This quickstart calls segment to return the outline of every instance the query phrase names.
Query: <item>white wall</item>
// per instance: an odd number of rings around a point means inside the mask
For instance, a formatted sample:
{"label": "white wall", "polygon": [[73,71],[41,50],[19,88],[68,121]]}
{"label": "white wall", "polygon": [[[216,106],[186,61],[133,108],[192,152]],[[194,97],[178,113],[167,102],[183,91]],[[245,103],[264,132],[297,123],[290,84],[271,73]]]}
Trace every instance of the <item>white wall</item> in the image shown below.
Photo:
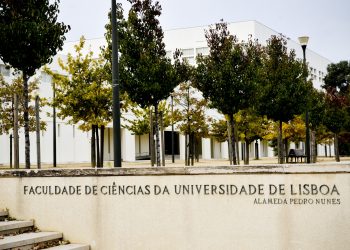
{"label": "white wall", "polygon": [[[306,174],[245,174],[243,179],[241,174],[144,176],[70,177],[0,178],[0,209],[5,208],[9,209],[10,216],[19,219],[34,219],[37,227],[41,230],[60,231],[68,241],[90,244],[92,250],[122,249],[126,250],[151,249],[231,249],[237,246],[243,249],[347,249],[350,244],[350,212],[350,203],[349,174],[337,174],[323,173],[311,174],[309,169]],[[219,185],[223,184],[238,185],[236,186],[265,184],[265,195],[174,195],[173,186],[180,185]],[[341,195],[290,195],[268,195],[268,185],[286,185],[286,192],[290,185],[306,184],[311,184],[337,186]],[[24,195],[24,186],[57,186],[61,188],[65,186],[82,187],[82,195]],[[341,199],[340,205],[290,204],[286,205],[276,204],[254,204],[254,200],[263,198],[310,199]],[[114,182],[118,186],[129,186],[144,187],[149,184],[152,190],[151,195],[102,195],[99,190],[103,186],[112,186]],[[157,195],[153,193],[153,185],[168,186],[170,194]],[[97,195],[84,194],[85,186],[91,187],[97,185]],[[202,170],[196,168],[196,173]]]}

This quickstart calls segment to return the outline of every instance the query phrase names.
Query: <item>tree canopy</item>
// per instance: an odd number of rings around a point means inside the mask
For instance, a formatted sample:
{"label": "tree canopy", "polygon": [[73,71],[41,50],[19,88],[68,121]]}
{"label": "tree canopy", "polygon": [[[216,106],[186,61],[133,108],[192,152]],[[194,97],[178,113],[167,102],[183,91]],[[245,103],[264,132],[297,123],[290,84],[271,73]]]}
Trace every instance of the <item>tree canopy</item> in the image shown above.
{"label": "tree canopy", "polygon": [[258,91],[257,92],[263,50],[260,44],[249,36],[246,43],[239,42],[236,36],[230,34],[226,23],[222,22],[208,28],[205,35],[209,49],[209,56],[199,56],[197,60],[198,64],[194,79],[195,85],[202,92],[204,97],[210,101],[210,106],[215,108],[228,117],[230,124],[229,134],[232,150],[230,150],[234,164],[236,164],[236,158],[235,145],[234,120],[233,115],[242,109],[254,106]]}

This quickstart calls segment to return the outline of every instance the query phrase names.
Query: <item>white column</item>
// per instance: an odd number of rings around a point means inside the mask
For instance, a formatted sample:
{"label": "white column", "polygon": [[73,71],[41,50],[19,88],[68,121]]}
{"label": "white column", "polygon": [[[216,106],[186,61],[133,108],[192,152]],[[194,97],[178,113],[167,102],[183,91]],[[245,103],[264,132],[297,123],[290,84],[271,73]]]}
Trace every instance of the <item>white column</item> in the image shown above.
{"label": "white column", "polygon": [[122,155],[123,161],[135,161],[135,135],[132,135],[130,131],[126,129],[122,129],[122,131],[121,131],[123,135],[122,138]]}
{"label": "white column", "polygon": [[224,142],[222,142],[221,145],[221,158],[224,159],[228,159],[228,142],[226,141]]}
{"label": "white column", "polygon": [[210,138],[202,138],[202,159],[209,160],[207,159],[211,159],[211,153]]}
{"label": "white column", "polygon": [[180,160],[185,160],[185,136],[181,134],[179,134],[179,139],[180,155]]}

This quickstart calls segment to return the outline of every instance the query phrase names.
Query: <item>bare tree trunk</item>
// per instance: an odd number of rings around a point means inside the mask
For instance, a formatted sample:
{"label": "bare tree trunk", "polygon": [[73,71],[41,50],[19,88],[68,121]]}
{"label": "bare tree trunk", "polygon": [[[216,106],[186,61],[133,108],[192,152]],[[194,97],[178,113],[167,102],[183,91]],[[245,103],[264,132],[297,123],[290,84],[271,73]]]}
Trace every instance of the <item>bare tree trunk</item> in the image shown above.
{"label": "bare tree trunk", "polygon": [[24,126],[25,146],[25,168],[30,169],[30,147],[29,128],[29,100],[28,85],[28,81],[29,77],[24,73],[23,74],[23,81],[24,101]]}
{"label": "bare tree trunk", "polygon": [[232,132],[231,125],[229,120],[227,120],[227,126],[228,138],[227,143],[228,141],[228,153],[229,157],[230,165],[233,165],[233,161],[232,156],[233,156],[232,151],[232,145],[231,136]]}
{"label": "bare tree trunk", "polygon": [[[284,150],[285,148],[284,152],[284,156],[289,156],[288,155],[289,151],[288,139],[286,137],[284,140]],[[287,157],[286,158],[286,162],[288,163]]]}
{"label": "bare tree trunk", "polygon": [[163,114],[164,113],[160,112],[160,119],[161,135],[161,140],[162,162],[162,166],[165,166],[165,150],[164,135],[163,119]]}
{"label": "bare tree trunk", "polygon": [[279,125],[278,142],[278,152],[279,164],[283,164],[284,162],[283,152],[282,135],[282,121],[279,121]]}
{"label": "bare tree trunk", "polygon": [[231,134],[230,132],[231,138],[230,137],[231,142],[231,147],[232,157],[233,165],[237,165],[236,149],[235,132],[235,127],[233,114],[231,114],[230,116],[229,114],[230,128]]}
{"label": "bare tree trunk", "polygon": [[317,146],[316,137],[316,133],[315,131],[311,131],[311,157],[312,155],[311,160],[312,163],[316,163],[317,159]]}
{"label": "bare tree trunk", "polygon": [[101,149],[100,158],[101,156],[100,160],[101,158],[100,162],[101,168],[103,168],[104,154],[104,136],[105,126],[103,125],[101,125],[100,130],[101,140],[101,142],[100,151]]}
{"label": "bare tree trunk", "polygon": [[[96,167],[96,152],[95,147],[96,149],[95,144],[95,125],[92,125],[92,129],[91,144],[91,165],[92,167]],[[114,160],[116,160],[115,158]]]}
{"label": "bare tree trunk", "polygon": [[159,135],[158,118],[158,103],[157,103],[154,105],[155,109],[155,126],[156,142],[156,161],[157,167],[160,167],[160,150]]}
{"label": "bare tree trunk", "polygon": [[101,166],[100,161],[101,163],[100,159],[101,161],[100,154],[100,144],[99,135],[98,126],[97,124],[95,129],[96,135],[96,145],[97,151],[96,149],[97,158],[96,156],[97,160],[97,167],[100,168]]}
{"label": "bare tree trunk", "polygon": [[334,138],[334,148],[335,158],[336,162],[340,162],[339,149],[339,145],[338,140],[339,134],[337,133],[335,133]]}
{"label": "bare tree trunk", "polygon": [[185,166],[189,166],[188,155],[188,136],[186,132],[185,134]]}
{"label": "bare tree trunk", "polygon": [[248,140],[246,140],[245,143],[245,156],[244,163],[245,165],[249,165],[249,146],[250,144]]}
{"label": "bare tree trunk", "polygon": [[[236,126],[234,126],[233,129],[233,131],[235,139],[235,144],[233,144],[235,148],[237,163],[239,166],[240,164],[240,155],[239,140],[236,138],[238,138],[238,134]],[[233,115],[232,117],[233,121],[234,121]]]}
{"label": "bare tree trunk", "polygon": [[199,139],[196,135],[195,140],[195,154],[196,162],[199,162],[199,148],[201,147],[200,142],[201,142],[200,137]]}
{"label": "bare tree trunk", "polygon": [[40,169],[41,167],[41,160],[40,143],[40,125],[39,108],[39,96],[36,96],[35,103],[36,121],[36,134],[37,152],[37,168]]}
{"label": "bare tree trunk", "polygon": [[13,131],[14,137],[14,168],[17,169],[19,168],[19,144],[18,127],[18,97],[16,93],[14,96],[14,127]]}
{"label": "bare tree trunk", "polygon": [[193,132],[190,132],[190,154],[191,166],[195,165],[194,164],[194,136]]}
{"label": "bare tree trunk", "polygon": [[151,166],[154,166],[155,162],[155,158],[154,145],[154,131],[153,127],[154,129],[153,118],[153,109],[154,108],[150,107],[150,146],[151,162]]}

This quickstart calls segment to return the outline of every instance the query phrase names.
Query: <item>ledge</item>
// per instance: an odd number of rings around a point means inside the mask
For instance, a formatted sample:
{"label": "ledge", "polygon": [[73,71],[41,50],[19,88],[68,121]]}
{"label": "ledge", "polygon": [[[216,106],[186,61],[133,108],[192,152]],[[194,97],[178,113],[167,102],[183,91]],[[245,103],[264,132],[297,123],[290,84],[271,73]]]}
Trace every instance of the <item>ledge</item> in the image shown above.
{"label": "ledge", "polygon": [[115,168],[103,168],[105,169],[92,168],[46,169],[20,169],[0,170],[0,178],[23,177],[80,177],[103,176],[158,176],[181,175],[232,175],[239,174],[243,175],[258,174],[350,174],[350,163],[329,163],[327,164],[281,164],[258,165],[236,166],[219,166],[197,167],[159,167],[141,168],[131,167],[113,169]]}

